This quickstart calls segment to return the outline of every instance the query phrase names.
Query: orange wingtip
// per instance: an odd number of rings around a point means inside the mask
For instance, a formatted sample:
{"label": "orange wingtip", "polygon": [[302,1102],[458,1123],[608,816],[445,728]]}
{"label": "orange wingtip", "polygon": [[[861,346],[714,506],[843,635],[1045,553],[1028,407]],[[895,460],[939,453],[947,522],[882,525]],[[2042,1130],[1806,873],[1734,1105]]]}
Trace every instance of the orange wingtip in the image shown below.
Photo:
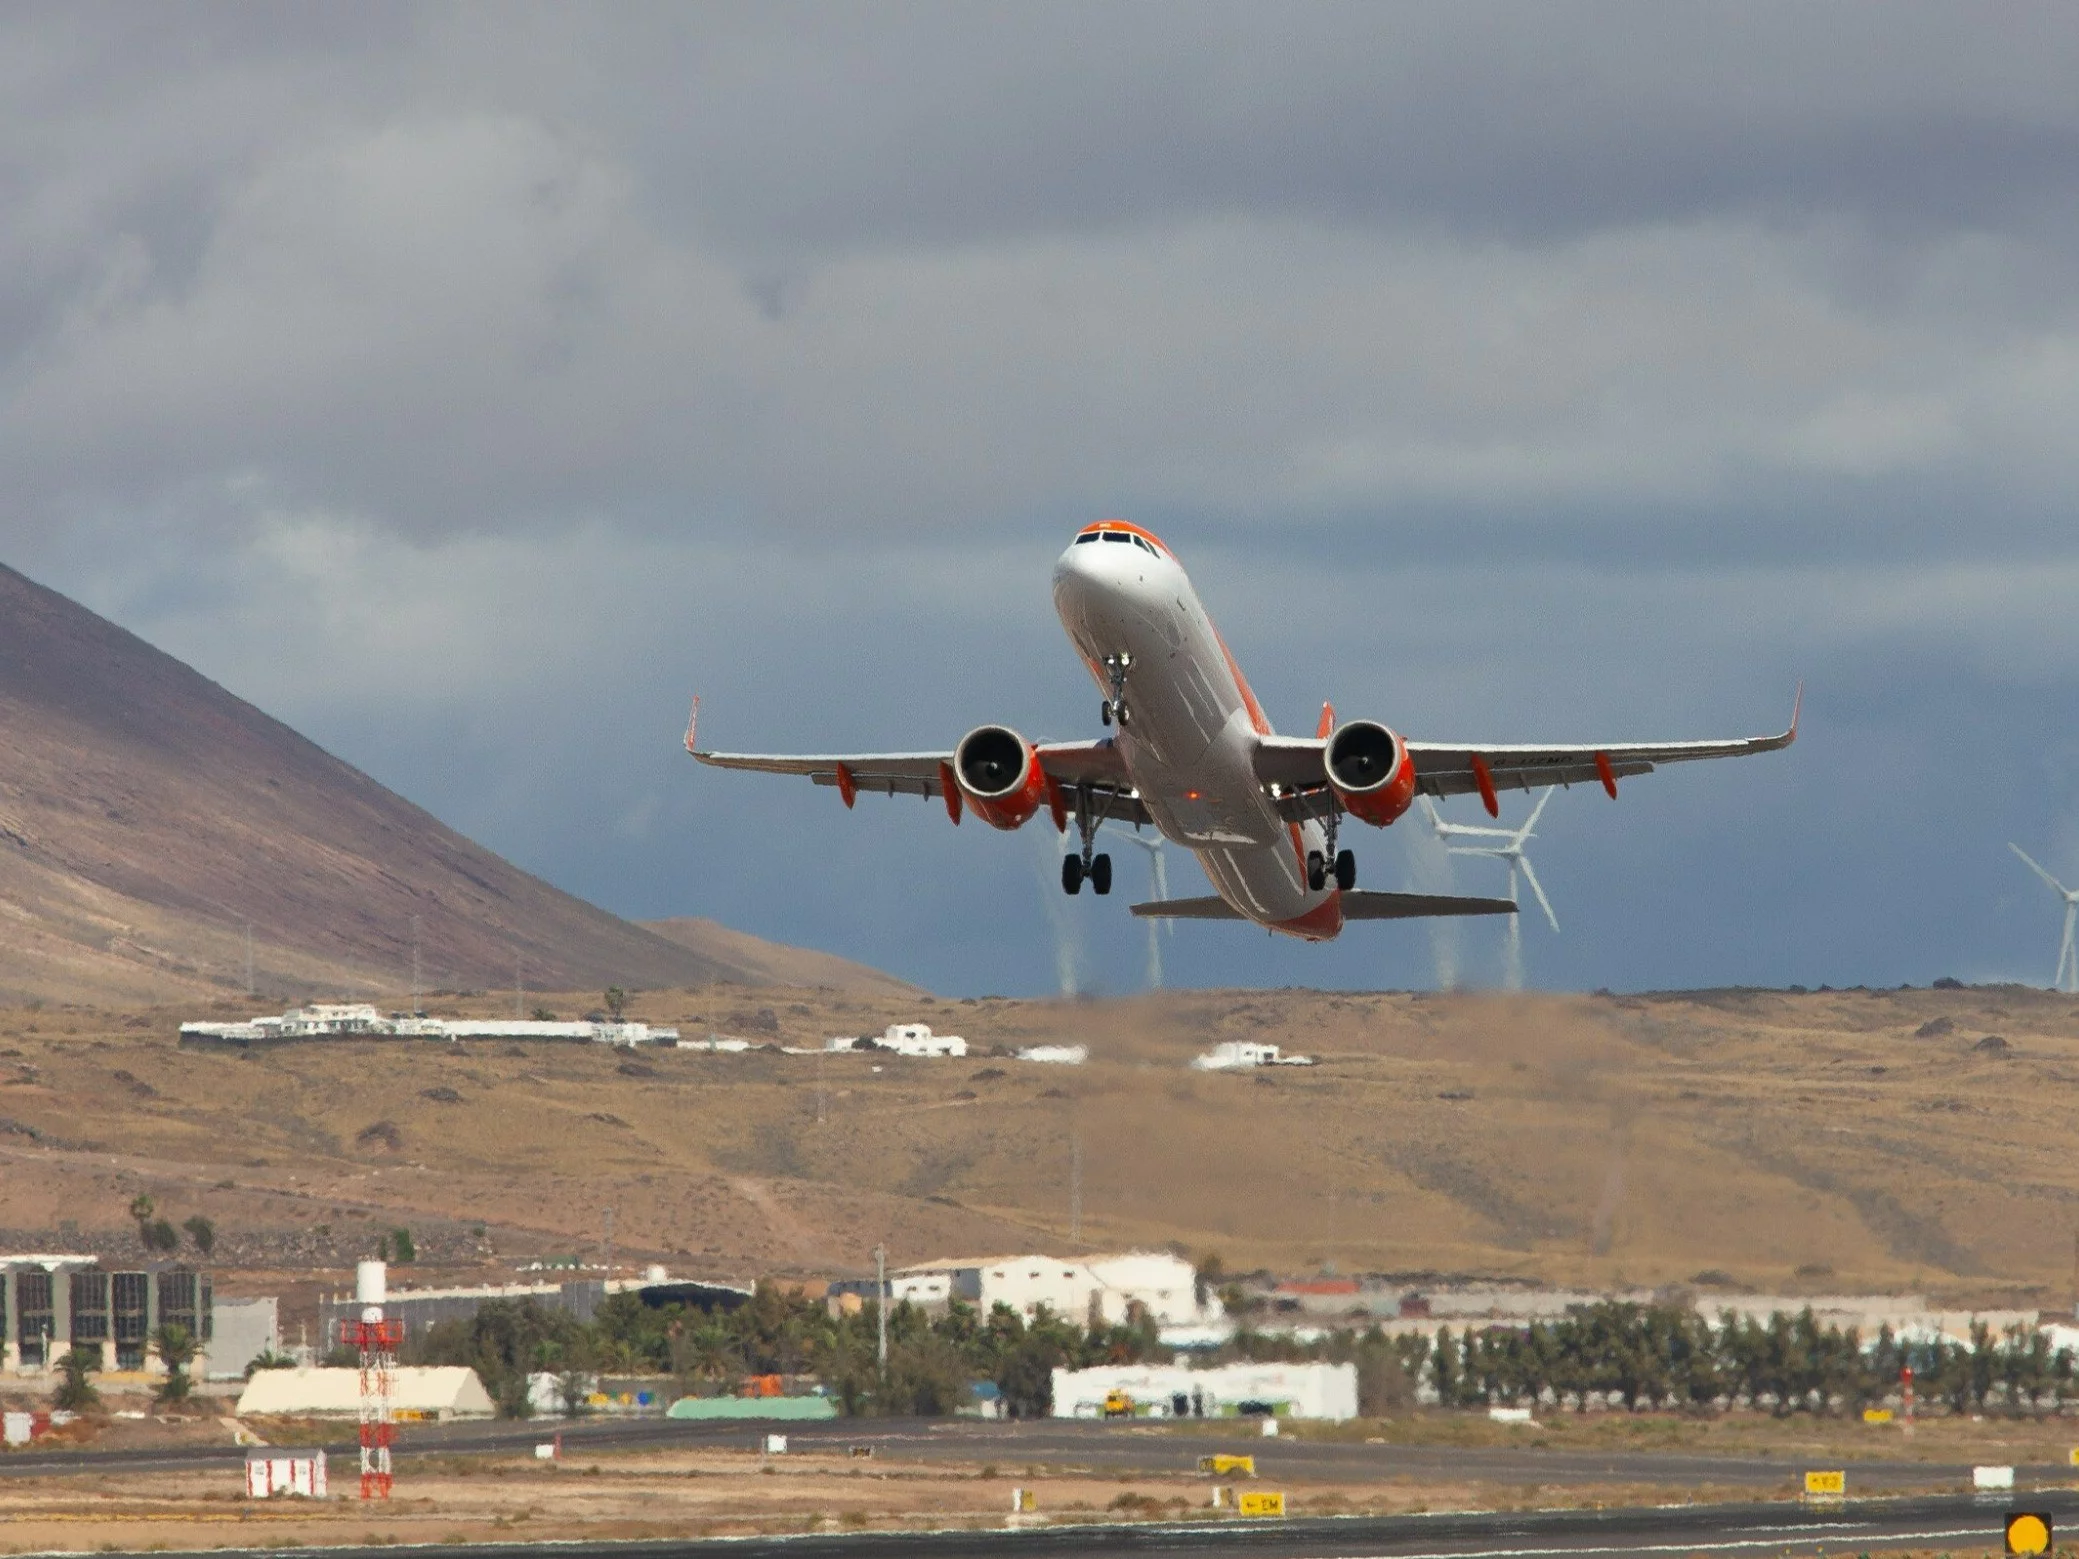
{"label": "orange wingtip", "polygon": [[1317,739],[1324,739],[1333,733],[1335,726],[1335,714],[1332,702],[1324,702],[1317,726],[1316,735]]}
{"label": "orange wingtip", "polygon": [[700,700],[699,696],[695,695],[692,701],[688,723],[684,738],[684,747],[689,754],[696,753],[696,731]]}
{"label": "orange wingtip", "polygon": [[1801,711],[1803,687],[1802,678],[1797,685],[1794,701],[1793,712],[1786,734],[1787,743],[1794,742],[1798,733]]}

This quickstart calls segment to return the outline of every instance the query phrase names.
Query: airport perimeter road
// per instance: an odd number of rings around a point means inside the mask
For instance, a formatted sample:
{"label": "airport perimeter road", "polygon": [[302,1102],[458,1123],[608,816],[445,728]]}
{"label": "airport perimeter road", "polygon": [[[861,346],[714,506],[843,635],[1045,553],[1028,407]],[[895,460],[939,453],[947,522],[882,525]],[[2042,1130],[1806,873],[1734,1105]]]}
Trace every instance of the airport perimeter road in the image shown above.
{"label": "airport perimeter road", "polygon": [[[1806,1463],[1785,1457],[1684,1455],[1503,1446],[1471,1447],[1389,1445],[1252,1435],[1181,1434],[1142,1426],[1054,1420],[996,1424],[967,1420],[837,1420],[802,1425],[650,1419],[494,1422],[403,1426],[397,1452],[400,1469],[420,1455],[521,1452],[560,1433],[567,1456],[602,1451],[712,1446],[751,1449],[768,1430],[786,1433],[796,1451],[858,1446],[893,1459],[998,1465],[1008,1477],[1027,1469],[1160,1475],[1192,1471],[1198,1457],[1218,1449],[1254,1455],[1259,1483],[1409,1479],[1469,1480],[1530,1487],[1591,1485],[1752,1491],[1790,1495]],[[0,1478],[161,1470],[241,1462],[246,1450],[223,1443],[156,1448],[19,1451],[0,1458]],[[1875,1494],[1958,1489],[1970,1485],[1971,1466],[1916,1460],[1836,1461],[1847,1468],[1851,1492]],[[2021,1483],[2067,1483],[2072,1470],[2061,1463],[2015,1468]],[[351,1458],[356,1446],[345,1438],[327,1451]]]}
{"label": "airport perimeter road", "polygon": [[[1753,1504],[1517,1514],[1482,1514],[1042,1528],[1013,1531],[865,1534],[670,1542],[502,1544],[414,1547],[415,1559],[913,1559],[1139,1559],[1550,1559],[1653,1559],[1657,1556],[1798,1556],[1845,1548],[1859,1552],[1921,1547],[1984,1554],[2001,1550],[2005,1501],[1966,1495],[1852,1503],[1832,1510]],[[2079,1518],[2079,1493],[2025,1497],[2025,1507],[2050,1512],[2061,1526]],[[326,1559],[394,1559],[395,1548],[325,1549]],[[217,1559],[242,1552],[272,1555],[274,1551],[218,1550]]]}

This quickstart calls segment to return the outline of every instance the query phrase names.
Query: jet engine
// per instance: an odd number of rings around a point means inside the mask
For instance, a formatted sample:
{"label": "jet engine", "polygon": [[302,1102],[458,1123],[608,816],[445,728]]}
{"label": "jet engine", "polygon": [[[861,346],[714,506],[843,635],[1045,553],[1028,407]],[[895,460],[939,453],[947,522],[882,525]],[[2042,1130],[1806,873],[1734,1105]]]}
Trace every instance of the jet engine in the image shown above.
{"label": "jet engine", "polygon": [[1033,746],[1013,730],[997,726],[982,726],[968,733],[955,748],[953,765],[956,781],[969,809],[991,826],[1003,830],[1017,829],[1039,809],[1046,797],[1046,779]]}
{"label": "jet engine", "polygon": [[1352,721],[1339,726],[1329,737],[1324,755],[1328,778],[1343,809],[1364,822],[1378,826],[1390,825],[1410,808],[1416,794],[1416,779],[1413,761],[1402,739],[1383,725],[1370,721]]}

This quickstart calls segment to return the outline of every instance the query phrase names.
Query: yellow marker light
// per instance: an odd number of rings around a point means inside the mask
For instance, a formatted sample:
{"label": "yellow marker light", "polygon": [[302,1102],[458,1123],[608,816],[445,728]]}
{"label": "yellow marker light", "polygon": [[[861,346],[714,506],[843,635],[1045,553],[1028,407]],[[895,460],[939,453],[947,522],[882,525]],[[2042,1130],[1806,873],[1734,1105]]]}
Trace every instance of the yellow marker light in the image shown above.
{"label": "yellow marker light", "polygon": [[2030,1556],[2048,1554],[2053,1546],[2053,1528],[2051,1514],[2036,1512],[2009,1512],[2005,1522],[2005,1552],[2011,1556]]}

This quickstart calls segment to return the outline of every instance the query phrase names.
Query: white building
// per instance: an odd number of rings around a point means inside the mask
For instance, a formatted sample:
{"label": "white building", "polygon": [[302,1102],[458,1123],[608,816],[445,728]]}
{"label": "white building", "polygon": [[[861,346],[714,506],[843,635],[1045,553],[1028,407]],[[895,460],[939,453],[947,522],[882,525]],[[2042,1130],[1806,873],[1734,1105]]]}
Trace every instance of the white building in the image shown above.
{"label": "white building", "polygon": [[827,1042],[826,1051],[846,1052],[877,1049],[912,1058],[961,1058],[967,1054],[966,1040],[957,1036],[936,1035],[926,1024],[889,1024],[880,1037],[869,1039],[856,1036],[833,1037]]}
{"label": "white building", "polygon": [[[323,1367],[303,1369],[269,1369],[256,1371],[240,1397],[236,1410],[238,1416],[358,1417],[361,1401],[361,1374],[357,1368]],[[493,1416],[496,1406],[474,1370],[463,1366],[399,1367],[393,1372],[391,1401],[393,1412],[442,1420]]]}
{"label": "white building", "polygon": [[1052,1416],[1059,1418],[1103,1417],[1107,1398],[1117,1392],[1129,1400],[1136,1417],[1220,1417],[1256,1415],[1341,1421],[1357,1417],[1357,1375],[1354,1363],[1300,1363],[1296,1364],[1236,1364],[1207,1369],[1176,1365],[1119,1365],[1077,1370],[1055,1369],[1052,1374]]}
{"label": "white building", "polygon": [[278,1299],[271,1297],[244,1299],[215,1298],[213,1306],[213,1331],[206,1362],[207,1378],[214,1380],[242,1379],[249,1364],[259,1357],[280,1353]]}
{"label": "white building", "polygon": [[1267,1066],[1310,1066],[1315,1064],[1312,1057],[1282,1055],[1279,1046],[1245,1041],[1225,1041],[1215,1045],[1211,1051],[1192,1060],[1191,1068],[1202,1071],[1233,1070]]}
{"label": "white building", "polygon": [[326,1038],[361,1037],[420,1038],[453,1041],[480,1039],[572,1041],[627,1046],[676,1043],[679,1036],[675,1027],[654,1027],[637,1021],[588,1021],[447,1019],[383,1013],[368,1004],[313,1004],[277,1015],[227,1023],[191,1022],[180,1025],[181,1042],[245,1045]]}
{"label": "white building", "polygon": [[[1161,1326],[1199,1321],[1195,1272],[1190,1263],[1167,1253],[1133,1252],[1074,1260],[1038,1255],[946,1260],[909,1267],[890,1278],[891,1300],[906,1297],[902,1284],[929,1282],[936,1302],[959,1297],[987,1314],[999,1303],[1029,1321],[1043,1308],[1076,1325],[1120,1325],[1140,1310]],[[920,1286],[914,1302],[931,1303]]]}
{"label": "white building", "polygon": [[1081,1065],[1087,1062],[1089,1054],[1088,1045],[1041,1045],[1025,1047],[1016,1051],[1016,1059],[1021,1061],[1048,1064]]}

